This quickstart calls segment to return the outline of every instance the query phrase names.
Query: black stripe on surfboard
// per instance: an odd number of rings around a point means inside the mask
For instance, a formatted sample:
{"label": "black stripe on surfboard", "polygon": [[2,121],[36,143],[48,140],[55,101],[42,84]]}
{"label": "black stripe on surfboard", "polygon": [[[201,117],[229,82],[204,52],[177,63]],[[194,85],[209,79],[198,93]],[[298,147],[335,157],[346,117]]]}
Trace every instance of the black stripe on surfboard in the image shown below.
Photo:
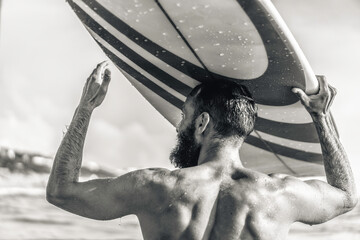
{"label": "black stripe on surfboard", "polygon": [[255,129],[268,134],[287,139],[292,140],[313,143],[319,143],[319,141],[315,126],[312,122],[310,123],[299,124],[279,122],[259,117],[257,117],[255,124]]}
{"label": "black stripe on surfboard", "polygon": [[246,138],[245,142],[249,144],[267,151],[272,152],[270,151],[269,150],[269,146],[274,154],[283,156],[298,160],[312,163],[321,164],[323,163],[323,159],[321,154],[309,152],[304,151],[284,146],[261,139],[258,138],[254,136],[251,135]]}
{"label": "black stripe on surfboard", "polygon": [[138,45],[147,51],[168,64],[179,71],[192,78],[196,80],[201,82],[205,79],[209,78],[208,72],[204,69],[176,55],[155,43],[131,27],[108,10],[95,0],[81,0],[101,17],[116,29],[125,35],[131,40]]}
{"label": "black stripe on surfboard", "polygon": [[149,73],[163,83],[169,87],[180,93],[186,97],[192,88],[183,83],[159,68],[144,58],[128,47],[118,39],[105,29],[85,12],[75,3],[73,7],[76,12],[85,25],[87,26],[98,35],[113,47],[120,52],[130,60],[141,68],[145,71]]}
{"label": "black stripe on surfboard", "polygon": [[127,73],[137,81],[139,82],[145,86],[150,90],[177,108],[181,109],[184,103],[183,101],[179,99],[172,95],[168,92],[157,85],[149,79],[133,68],[122,60],[108,49],[104,46],[98,41],[97,42],[99,45],[103,50],[108,57],[119,67]]}

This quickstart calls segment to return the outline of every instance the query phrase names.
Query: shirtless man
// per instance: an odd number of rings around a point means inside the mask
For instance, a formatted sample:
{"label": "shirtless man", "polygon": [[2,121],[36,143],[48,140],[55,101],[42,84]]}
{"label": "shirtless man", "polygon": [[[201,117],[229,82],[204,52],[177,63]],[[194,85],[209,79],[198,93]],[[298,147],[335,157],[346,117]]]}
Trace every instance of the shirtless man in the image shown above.
{"label": "shirtless man", "polygon": [[280,174],[268,175],[244,168],[239,157],[239,150],[246,136],[252,131],[256,114],[256,106],[245,88],[235,84],[207,84],[196,87],[188,97],[182,110],[183,118],[177,127],[178,143],[171,154],[170,159],[180,169],[172,171],[165,169],[146,169],[130,172],[117,178],[101,179],[79,182],[79,174],[85,137],[93,109],[101,104],[106,94],[111,75],[106,63],[100,63],[86,82],[78,108],[56,155],[47,188],[47,198],[49,202],[70,212],[89,218],[103,220],[114,219],[134,213],[139,219],[144,239],[165,240],[181,239],[186,240],[199,240],[216,239],[221,240],[242,239],[273,240],[286,239],[291,224],[296,221],[311,224],[323,223],[354,208],[357,202],[356,191],[353,177],[346,154],[330,122],[329,108],[335,95],[335,89],[328,85],[323,76],[318,78],[321,88],[317,95],[307,96],[301,89],[293,89],[313,118],[321,144],[328,183],[316,180],[302,181],[294,177]]}

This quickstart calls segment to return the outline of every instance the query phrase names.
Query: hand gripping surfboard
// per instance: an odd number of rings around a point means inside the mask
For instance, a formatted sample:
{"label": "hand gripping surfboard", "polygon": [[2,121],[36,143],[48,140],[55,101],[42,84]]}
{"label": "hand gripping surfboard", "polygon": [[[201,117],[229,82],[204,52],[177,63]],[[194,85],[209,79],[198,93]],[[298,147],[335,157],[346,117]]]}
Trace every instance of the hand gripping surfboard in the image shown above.
{"label": "hand gripping surfboard", "polygon": [[286,25],[273,5],[269,0],[102,0],[68,0],[69,4],[97,43],[131,83],[163,116],[175,126],[180,120],[180,110],[189,92],[197,85],[210,79],[216,79],[224,81],[236,81],[248,87],[259,107],[259,114],[254,131],[247,139],[240,152],[241,158],[245,166],[267,173],[278,172],[301,176],[323,175],[323,171],[321,150],[315,128],[311,118],[291,90],[292,87],[300,87],[308,93],[315,93],[318,89],[318,83],[304,55]]}

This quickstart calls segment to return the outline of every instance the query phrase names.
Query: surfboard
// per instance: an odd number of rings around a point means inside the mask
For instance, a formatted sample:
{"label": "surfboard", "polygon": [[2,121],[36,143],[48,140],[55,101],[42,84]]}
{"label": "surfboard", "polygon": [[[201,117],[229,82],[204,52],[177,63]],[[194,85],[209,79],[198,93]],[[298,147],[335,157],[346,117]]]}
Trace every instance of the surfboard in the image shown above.
{"label": "surfboard", "polygon": [[210,79],[238,82],[248,87],[259,107],[259,111],[254,132],[247,138],[240,152],[244,166],[267,173],[277,172],[299,176],[323,175],[321,149],[314,125],[310,116],[292,92],[291,87],[300,87],[308,93],[315,93],[318,89],[318,82],[309,64],[290,31],[273,5],[269,0],[182,0],[175,1],[159,0],[67,0],[71,7],[100,47],[131,83],[174,127],[180,120],[180,110],[189,92],[197,85]]}

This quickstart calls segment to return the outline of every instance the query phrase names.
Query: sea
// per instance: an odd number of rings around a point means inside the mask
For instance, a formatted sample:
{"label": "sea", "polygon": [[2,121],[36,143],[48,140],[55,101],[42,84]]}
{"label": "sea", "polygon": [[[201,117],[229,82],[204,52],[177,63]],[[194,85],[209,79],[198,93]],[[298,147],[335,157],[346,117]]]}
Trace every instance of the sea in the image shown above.
{"label": "sea", "polygon": [[[37,173],[25,174],[20,173],[0,172],[0,240],[46,240],[50,239],[67,240],[139,240],[143,239],[137,218],[133,215],[110,221],[101,221],[93,220],[74,215],[58,208],[48,203],[45,198],[45,187],[49,175]],[[289,240],[360,240],[360,206],[357,206],[354,210],[346,214],[336,218],[324,224],[311,226],[299,223],[293,224],[288,237]]]}

